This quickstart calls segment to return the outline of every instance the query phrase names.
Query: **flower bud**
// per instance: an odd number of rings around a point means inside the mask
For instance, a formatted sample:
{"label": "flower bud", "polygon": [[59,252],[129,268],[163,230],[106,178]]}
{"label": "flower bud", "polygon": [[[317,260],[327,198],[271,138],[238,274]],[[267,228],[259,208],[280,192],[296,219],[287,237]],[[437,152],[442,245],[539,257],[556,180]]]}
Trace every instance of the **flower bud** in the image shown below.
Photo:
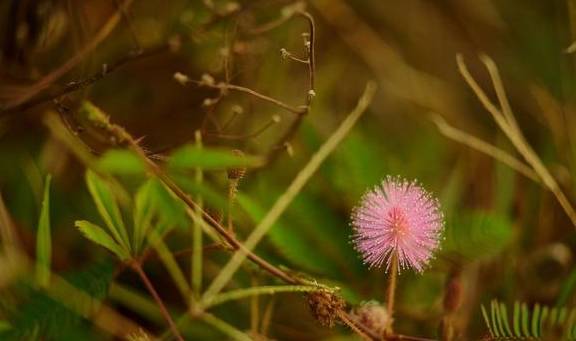
{"label": "flower bud", "polygon": [[376,301],[368,301],[361,304],[352,311],[352,315],[357,321],[371,330],[377,335],[383,335],[386,329],[391,323],[391,317],[388,313],[386,309],[383,305]]}

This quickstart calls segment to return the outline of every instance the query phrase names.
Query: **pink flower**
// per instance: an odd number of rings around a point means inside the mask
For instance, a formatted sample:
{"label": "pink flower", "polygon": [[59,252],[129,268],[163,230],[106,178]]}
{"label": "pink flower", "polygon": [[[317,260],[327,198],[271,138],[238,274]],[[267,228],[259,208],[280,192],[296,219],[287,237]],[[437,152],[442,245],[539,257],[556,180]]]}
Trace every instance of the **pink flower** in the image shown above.
{"label": "pink flower", "polygon": [[362,255],[364,262],[371,267],[379,267],[386,261],[386,269],[390,268],[393,254],[396,253],[399,268],[413,268],[420,273],[431,259],[433,251],[438,247],[444,224],[438,201],[414,181],[410,182],[401,178],[388,176],[380,185],[369,191],[364,195],[359,206],[354,209],[352,216],[352,222],[354,229],[353,240],[356,248]]}

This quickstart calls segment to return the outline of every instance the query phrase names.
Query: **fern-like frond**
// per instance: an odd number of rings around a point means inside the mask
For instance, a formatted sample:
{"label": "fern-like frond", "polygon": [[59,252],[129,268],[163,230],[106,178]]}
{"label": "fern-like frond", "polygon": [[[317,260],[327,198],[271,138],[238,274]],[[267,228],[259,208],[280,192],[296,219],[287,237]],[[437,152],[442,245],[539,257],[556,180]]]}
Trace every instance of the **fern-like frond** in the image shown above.
{"label": "fern-like frond", "polygon": [[481,306],[482,314],[492,340],[539,340],[543,339],[548,340],[554,339],[563,340],[576,340],[576,309],[563,307],[550,307],[537,304],[530,308],[526,303],[515,302],[511,310],[503,303],[496,300],[492,300],[489,307]]}

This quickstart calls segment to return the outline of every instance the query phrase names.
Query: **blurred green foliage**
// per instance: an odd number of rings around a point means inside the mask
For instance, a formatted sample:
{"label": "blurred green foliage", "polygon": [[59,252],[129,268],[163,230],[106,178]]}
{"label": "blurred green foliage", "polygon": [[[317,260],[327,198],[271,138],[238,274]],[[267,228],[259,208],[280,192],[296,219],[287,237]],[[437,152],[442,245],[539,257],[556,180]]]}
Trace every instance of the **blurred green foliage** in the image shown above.
{"label": "blurred green foliage", "polygon": [[[113,2],[83,1],[0,2],[0,195],[0,266],[7,264],[13,246],[25,255],[17,270],[0,270],[0,339],[106,340],[120,337],[94,323],[94,316],[78,314],[92,309],[82,299],[76,311],[47,290],[60,277],[114,311],[151,334],[169,339],[165,322],[140,281],[120,262],[145,254],[144,267],[175,319],[189,308],[157,248],[149,248],[148,232],[158,233],[184,278],[191,281],[193,221],[185,205],[158,180],[140,157],[93,122],[94,113],[126,129],[155,163],[225,228],[232,224],[235,237],[243,242],[296,175],[350,111],[368,78],[378,80],[379,90],[371,108],[290,205],[256,249],[259,256],[300,278],[338,288],[350,307],[369,300],[384,301],[387,275],[383,269],[367,269],[351,243],[350,213],[364,193],[390,174],[417,180],[440,199],[446,222],[442,247],[423,274],[401,272],[398,288],[396,330],[402,334],[440,338],[439,320],[457,330],[455,340],[514,335],[518,324],[543,324],[545,317],[534,306],[574,308],[576,234],[573,226],[554,196],[545,188],[494,159],[442,136],[428,118],[431,112],[442,115],[453,126],[480,138],[524,162],[456,72],[455,54],[462,53],[475,79],[495,99],[490,80],[476,57],[480,50],[495,60],[522,133],[573,204],[576,169],[576,111],[574,54],[566,49],[576,40],[576,4],[572,1],[391,1],[316,0],[297,3],[290,1],[199,1],[135,2],[123,13]],[[180,328],[186,339],[220,339],[227,337],[225,323],[254,338],[288,340],[345,339],[354,337],[343,325],[330,330],[316,324],[302,293],[281,293],[229,302],[208,311],[220,320],[182,318]],[[245,93],[176,82],[176,71],[200,82],[204,75],[245,87],[298,108],[307,102],[307,64],[281,57],[281,48],[302,59],[307,53],[301,35],[309,29],[305,20],[292,16],[294,8],[306,8],[315,19],[315,93],[310,112],[301,119],[273,104]],[[231,247],[213,233],[203,238],[201,285],[205,289],[229,260]],[[79,62],[37,94],[49,98],[29,108],[10,105],[46,76],[73,58]],[[282,284],[248,261],[225,290]],[[114,13],[120,16],[111,33],[85,56],[81,53]],[[70,135],[68,142],[44,117],[55,117]],[[232,185],[227,170],[246,167],[246,175]],[[62,96],[53,97],[72,83],[91,79],[98,78]],[[293,122],[299,122],[290,141],[283,139]],[[86,162],[75,149],[88,153],[95,163]],[[448,286],[451,278],[457,278],[458,293]],[[457,308],[447,308],[447,299],[458,300]],[[202,132],[202,147],[195,138],[195,132]]]}

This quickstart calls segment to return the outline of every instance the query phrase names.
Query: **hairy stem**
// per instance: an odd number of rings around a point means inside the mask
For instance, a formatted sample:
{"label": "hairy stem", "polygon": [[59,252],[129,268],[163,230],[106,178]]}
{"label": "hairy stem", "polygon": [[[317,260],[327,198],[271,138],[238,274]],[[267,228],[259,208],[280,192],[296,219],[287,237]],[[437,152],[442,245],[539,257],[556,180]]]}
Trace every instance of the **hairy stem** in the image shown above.
{"label": "hairy stem", "polygon": [[339,319],[364,340],[372,340],[376,338],[372,337],[359,328],[351,319],[346,313],[342,311],[337,312]]}

